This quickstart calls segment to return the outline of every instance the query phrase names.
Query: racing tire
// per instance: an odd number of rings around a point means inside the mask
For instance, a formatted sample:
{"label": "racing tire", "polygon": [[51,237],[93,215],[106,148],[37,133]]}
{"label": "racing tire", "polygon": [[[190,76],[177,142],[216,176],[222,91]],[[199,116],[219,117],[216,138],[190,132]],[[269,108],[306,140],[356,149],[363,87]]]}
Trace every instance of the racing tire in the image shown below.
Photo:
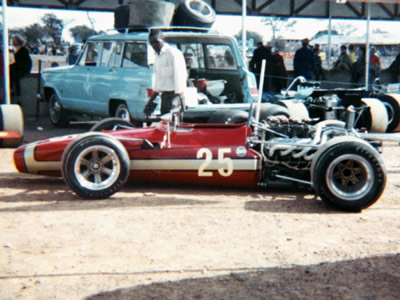
{"label": "racing tire", "polygon": [[176,8],[173,20],[173,26],[187,26],[207,28],[211,28],[216,18],[216,14],[213,8],[207,3],[201,0],[185,0]]}
{"label": "racing tire", "polygon": [[223,109],[225,110],[221,110],[213,112],[210,116],[207,123],[226,124],[235,124],[246,123],[248,119],[248,113],[244,111],[239,110],[235,110]]}
{"label": "racing tire", "polygon": [[69,124],[69,114],[63,107],[59,98],[56,94],[57,93],[52,93],[49,100],[49,114],[50,120],[51,122],[54,126],[63,128],[68,126]]}
{"label": "racing tire", "polygon": [[[275,116],[283,116],[289,118],[290,116],[289,110],[287,108],[280,105],[267,103],[262,103],[260,109],[260,116],[259,120],[260,122],[265,121],[270,117]],[[256,113],[257,108],[255,106],[254,111],[254,116]]]}
{"label": "racing tire", "polygon": [[100,133],[89,133],[79,137],[75,140],[65,149],[62,159],[62,174],[64,179],[67,184],[76,194],[85,199],[104,199],[109,197],[121,189],[128,179],[129,174],[130,162],[128,154],[123,145],[116,139],[106,134]]}
{"label": "racing tire", "polygon": [[106,118],[96,123],[96,124],[91,127],[90,131],[93,132],[99,132],[103,130],[111,130],[126,129],[130,129],[135,128],[132,123],[126,120],[119,118]]}
{"label": "racing tire", "polygon": [[17,147],[22,143],[24,134],[24,122],[22,108],[18,105],[10,104],[5,105],[0,105],[0,134],[3,130],[5,132],[9,132],[13,131],[18,133],[18,137],[13,138],[7,137],[9,138],[2,138],[2,135],[0,135],[0,147],[9,148],[13,148]]}
{"label": "racing tire", "polygon": [[326,204],[340,210],[346,211],[359,212],[363,209],[369,207],[377,201],[383,192],[386,184],[387,173],[382,159],[377,151],[365,141],[350,137],[341,137],[330,140],[322,147],[318,151],[313,159],[311,168],[312,174],[312,183],[316,193],[322,200]]}
{"label": "racing tire", "polygon": [[369,132],[380,133],[385,133],[387,129],[389,121],[388,116],[387,110],[385,106],[379,99],[373,98],[361,98],[362,102],[370,108],[364,111],[360,117],[356,125],[357,128],[362,128],[362,127],[366,128]]}
{"label": "racing tire", "polygon": [[399,132],[400,130],[400,95],[398,94],[382,94],[377,97],[378,99],[382,101],[386,108],[388,115],[388,124],[386,132],[390,133],[393,132]]}

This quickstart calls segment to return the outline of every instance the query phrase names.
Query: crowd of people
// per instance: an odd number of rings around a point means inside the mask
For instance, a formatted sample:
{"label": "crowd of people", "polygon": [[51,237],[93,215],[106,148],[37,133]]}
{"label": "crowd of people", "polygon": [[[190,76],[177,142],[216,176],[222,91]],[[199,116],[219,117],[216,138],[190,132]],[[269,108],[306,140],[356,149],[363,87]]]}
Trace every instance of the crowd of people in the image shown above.
{"label": "crowd of people", "polygon": [[[349,84],[353,87],[358,87],[361,83],[366,71],[366,48],[362,45],[358,47],[352,44],[348,45],[341,45],[339,55],[333,64],[331,70],[324,69],[322,65],[321,51],[319,43],[311,46],[309,39],[302,39],[300,48],[296,50],[293,59],[293,71],[295,77],[302,76],[308,80],[325,80],[327,71],[348,73],[351,74]],[[249,68],[255,75],[259,83],[262,61],[266,59],[266,67],[263,91],[272,93],[277,92],[286,87],[288,76],[283,58],[276,47],[265,46],[262,42],[258,42],[255,50],[249,64]],[[370,47],[369,62],[369,77],[371,82],[381,74],[382,70],[381,62],[375,47]],[[398,77],[400,74],[400,50],[399,53],[388,69],[391,76],[391,82],[398,82]]]}

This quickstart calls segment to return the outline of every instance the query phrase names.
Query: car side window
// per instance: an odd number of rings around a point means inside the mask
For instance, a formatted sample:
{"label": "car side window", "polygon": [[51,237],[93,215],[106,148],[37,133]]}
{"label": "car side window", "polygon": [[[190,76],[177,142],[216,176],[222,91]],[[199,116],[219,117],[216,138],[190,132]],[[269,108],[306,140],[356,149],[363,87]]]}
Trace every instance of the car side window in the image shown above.
{"label": "car side window", "polygon": [[99,51],[101,44],[100,42],[93,42],[92,41],[87,43],[85,48],[84,53],[81,57],[80,62],[79,60],[79,65],[86,66],[95,66],[98,64],[99,56]]}
{"label": "car side window", "polygon": [[110,58],[107,63],[107,66],[110,67],[120,67],[121,65],[121,59],[122,55],[123,43],[121,42],[117,42],[113,45],[111,53]]}
{"label": "car side window", "polygon": [[207,64],[208,68],[213,69],[237,70],[237,64],[235,58],[232,53],[232,50],[229,45],[208,45],[206,46],[207,56]]}
{"label": "car side window", "polygon": [[181,49],[184,55],[187,64],[190,68],[195,69],[203,69],[205,68],[204,55],[202,44],[198,43],[192,43],[188,44],[181,44]]}
{"label": "car side window", "polygon": [[143,42],[126,42],[125,45],[124,54],[123,52],[122,67],[125,68],[129,68],[146,67],[148,66],[147,61],[147,44]]}
{"label": "car side window", "polygon": [[102,53],[99,66],[102,67],[104,67],[108,65],[109,60],[110,60],[114,44],[116,43],[112,42],[104,42],[103,44]]}

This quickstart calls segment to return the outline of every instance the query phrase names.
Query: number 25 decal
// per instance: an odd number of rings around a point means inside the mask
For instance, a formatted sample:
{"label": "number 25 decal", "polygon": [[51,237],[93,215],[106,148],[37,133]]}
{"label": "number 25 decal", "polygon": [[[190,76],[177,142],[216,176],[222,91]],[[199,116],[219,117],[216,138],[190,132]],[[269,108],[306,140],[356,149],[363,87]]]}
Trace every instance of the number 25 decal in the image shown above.
{"label": "number 25 decal", "polygon": [[230,148],[222,148],[218,149],[218,161],[213,163],[212,151],[207,148],[200,148],[197,153],[197,159],[201,159],[204,158],[204,162],[202,162],[199,168],[198,172],[198,176],[203,177],[210,177],[213,175],[212,171],[206,171],[207,168],[214,167],[214,168],[218,167],[218,172],[221,176],[228,177],[232,175],[233,171],[233,163],[231,158],[225,156],[225,154],[232,152]]}

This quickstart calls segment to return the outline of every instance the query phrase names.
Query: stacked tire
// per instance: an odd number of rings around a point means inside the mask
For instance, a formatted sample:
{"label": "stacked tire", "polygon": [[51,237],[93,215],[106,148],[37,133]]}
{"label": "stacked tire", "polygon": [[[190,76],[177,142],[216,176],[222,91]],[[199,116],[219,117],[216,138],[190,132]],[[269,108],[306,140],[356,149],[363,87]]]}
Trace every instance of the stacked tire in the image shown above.
{"label": "stacked tire", "polygon": [[127,30],[143,29],[153,27],[183,26],[188,27],[193,27],[210,28],[213,24],[215,22],[216,14],[213,8],[207,3],[201,0],[182,0],[175,5],[169,1],[157,0],[130,0],[126,5],[122,5],[116,8],[114,12],[114,27],[121,32]]}
{"label": "stacked tire", "polygon": [[18,146],[22,143],[23,139],[24,131],[24,127],[23,114],[20,105],[0,105],[0,147],[7,148],[14,148]]}

